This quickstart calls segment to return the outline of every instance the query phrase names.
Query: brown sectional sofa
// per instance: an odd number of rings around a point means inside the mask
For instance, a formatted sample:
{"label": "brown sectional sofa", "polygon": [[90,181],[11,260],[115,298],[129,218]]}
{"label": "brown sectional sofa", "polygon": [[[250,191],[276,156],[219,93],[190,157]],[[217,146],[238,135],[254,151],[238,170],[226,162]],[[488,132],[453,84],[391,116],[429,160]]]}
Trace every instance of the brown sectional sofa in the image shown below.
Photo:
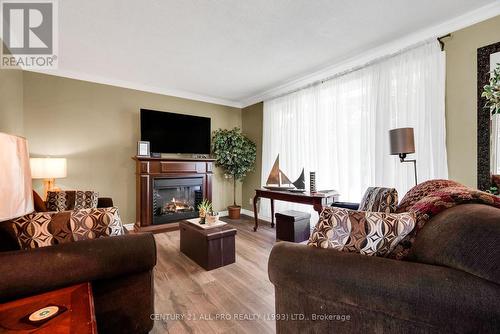
{"label": "brown sectional sofa", "polygon": [[302,320],[276,322],[277,333],[497,333],[500,329],[500,215],[500,209],[480,204],[462,204],[444,211],[428,221],[418,235],[407,262],[384,258],[372,257],[284,242],[278,243],[272,250],[269,261],[269,278],[275,286],[276,297],[276,312],[289,319],[294,315]]}
{"label": "brown sectional sofa", "polygon": [[[125,235],[74,242],[28,250],[19,250],[17,243],[9,234],[0,229],[0,303],[80,283],[91,282],[92,286],[97,324],[99,333],[148,333],[154,324],[150,317],[154,310],[153,269],[156,263],[156,249],[154,237],[151,233]],[[112,206],[111,199],[99,199],[99,206]]]}

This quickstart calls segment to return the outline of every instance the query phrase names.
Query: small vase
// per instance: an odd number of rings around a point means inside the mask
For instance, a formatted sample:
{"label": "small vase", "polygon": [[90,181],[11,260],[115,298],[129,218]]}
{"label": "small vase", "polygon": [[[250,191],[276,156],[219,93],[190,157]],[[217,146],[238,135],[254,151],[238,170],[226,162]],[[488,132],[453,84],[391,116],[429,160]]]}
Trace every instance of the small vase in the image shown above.
{"label": "small vase", "polygon": [[212,225],[216,223],[218,221],[219,217],[218,213],[213,215],[209,215],[206,217],[206,221],[208,225]]}
{"label": "small vase", "polygon": [[204,225],[206,220],[206,217],[200,217],[199,225],[200,223],[200,225]]}

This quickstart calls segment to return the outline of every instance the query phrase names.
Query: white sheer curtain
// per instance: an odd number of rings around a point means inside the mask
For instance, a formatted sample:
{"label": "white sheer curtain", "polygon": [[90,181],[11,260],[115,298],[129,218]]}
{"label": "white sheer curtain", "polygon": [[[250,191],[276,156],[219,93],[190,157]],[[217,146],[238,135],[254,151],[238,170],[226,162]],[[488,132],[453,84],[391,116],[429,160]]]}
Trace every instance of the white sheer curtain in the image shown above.
{"label": "white sheer curtain", "polygon": [[[414,127],[419,182],[434,178],[448,178],[445,139],[445,69],[444,54],[435,40],[413,48],[349,73],[281,97],[264,102],[262,184],[265,184],[268,174],[277,155],[280,154],[280,167],[293,181],[304,167],[306,172],[306,186],[309,186],[309,172],[315,170],[318,190],[337,189],[341,195],[341,201],[359,201],[368,186],[396,187],[401,197],[414,185],[413,164],[400,164],[398,157],[389,155],[389,129],[401,127]],[[312,212],[311,207],[281,202],[276,202],[276,211],[292,208]],[[262,199],[260,212],[264,216],[270,217],[269,202]]]}

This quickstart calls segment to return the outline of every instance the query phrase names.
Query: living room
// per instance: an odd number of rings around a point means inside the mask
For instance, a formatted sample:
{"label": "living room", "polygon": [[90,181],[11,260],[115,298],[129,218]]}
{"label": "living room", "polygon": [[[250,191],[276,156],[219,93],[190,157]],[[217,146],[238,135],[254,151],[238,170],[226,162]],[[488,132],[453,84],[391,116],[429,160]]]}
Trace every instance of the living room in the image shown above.
{"label": "living room", "polygon": [[95,2],[2,0],[1,4],[0,119],[0,332],[93,333],[305,333],[498,332],[500,317],[496,302],[500,296],[500,115],[500,2],[496,0],[384,1],[237,1]]}

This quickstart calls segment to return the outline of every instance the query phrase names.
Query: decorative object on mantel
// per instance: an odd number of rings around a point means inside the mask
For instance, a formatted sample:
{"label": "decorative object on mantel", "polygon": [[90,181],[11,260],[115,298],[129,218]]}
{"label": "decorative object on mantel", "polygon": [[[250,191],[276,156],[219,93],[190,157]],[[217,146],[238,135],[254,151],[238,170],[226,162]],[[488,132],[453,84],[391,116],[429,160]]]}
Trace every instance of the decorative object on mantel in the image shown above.
{"label": "decorative object on mantel", "polygon": [[34,211],[33,194],[29,162],[28,145],[27,140],[21,137],[0,133],[0,167],[1,175],[0,198],[3,198],[0,202],[0,221],[4,221],[22,216]]}
{"label": "decorative object on mantel", "polygon": [[265,185],[264,188],[271,190],[290,190],[294,188],[292,181],[288,178],[280,168],[279,163],[279,153],[274,163]]}
{"label": "decorative object on mantel", "polygon": [[65,178],[67,175],[67,162],[65,158],[31,158],[30,160],[32,179],[43,179],[44,188],[43,193],[43,198],[47,198],[47,191],[57,191],[61,189],[55,185],[55,178]]}
{"label": "decorative object on mantel", "polygon": [[138,141],[137,148],[137,156],[142,157],[149,157],[150,155],[150,142],[148,141]]}
{"label": "decorative object on mantel", "polygon": [[415,153],[414,134],[413,128],[401,128],[393,129],[389,131],[390,141],[390,155],[398,155],[401,163],[408,162],[412,162],[414,166],[415,185],[419,184],[418,183],[417,178],[416,159],[410,160],[405,160],[407,155],[411,153]]}
{"label": "decorative object on mantel", "polygon": [[220,221],[219,220],[213,223],[209,224],[201,223],[200,218],[194,218],[192,219],[187,219],[186,221],[192,224],[204,229],[208,229],[223,226],[227,224],[226,222]]}
{"label": "decorative object on mantel", "polygon": [[310,172],[310,193],[315,193],[316,191],[316,172]]}
{"label": "decorative object on mantel", "polygon": [[232,176],[233,180],[233,205],[228,207],[229,219],[240,219],[241,206],[237,205],[236,200],[236,182],[243,179],[249,171],[253,170],[256,158],[256,145],[252,141],[242,134],[239,128],[235,128],[231,130],[221,129],[214,131],[212,141],[212,152],[215,159],[216,166],[222,168],[228,174]]}

